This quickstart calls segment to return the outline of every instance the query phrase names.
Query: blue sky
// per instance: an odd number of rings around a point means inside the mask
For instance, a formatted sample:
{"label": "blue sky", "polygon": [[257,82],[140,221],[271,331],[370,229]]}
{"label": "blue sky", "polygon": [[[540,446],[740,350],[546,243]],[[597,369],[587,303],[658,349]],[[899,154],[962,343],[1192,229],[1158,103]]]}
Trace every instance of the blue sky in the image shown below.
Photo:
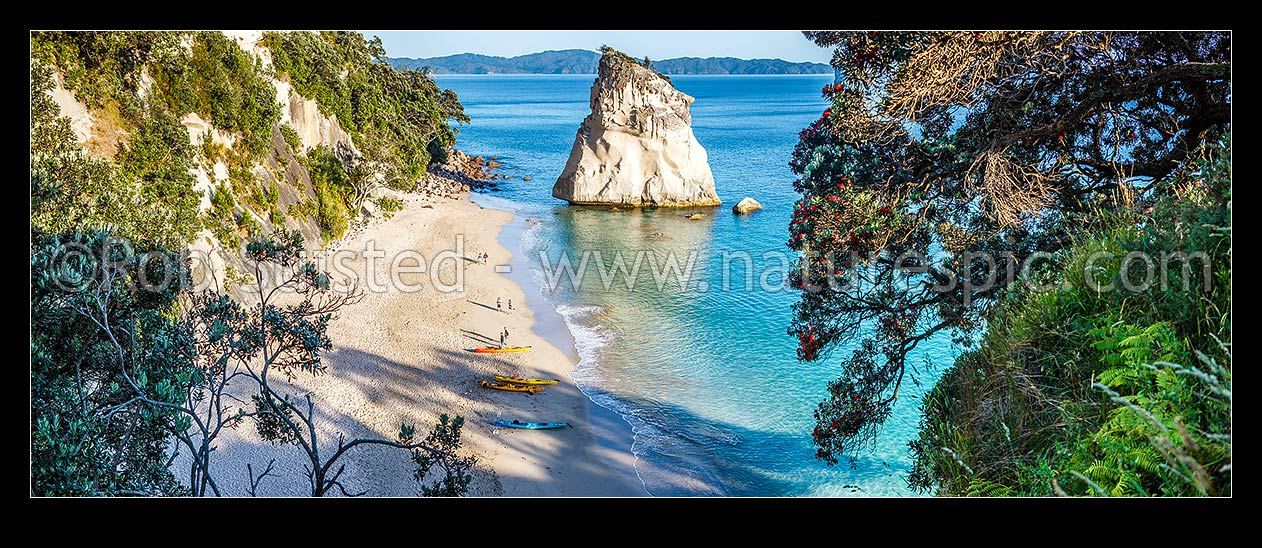
{"label": "blue sky", "polygon": [[654,60],[688,56],[697,57],[778,58],[795,62],[810,61],[826,63],[831,59],[831,51],[816,46],[797,31],[470,31],[369,31],[364,34],[380,36],[390,57],[432,57],[463,53],[474,53],[508,57],[548,50],[575,49],[597,50],[604,43],[636,57],[648,56]]}

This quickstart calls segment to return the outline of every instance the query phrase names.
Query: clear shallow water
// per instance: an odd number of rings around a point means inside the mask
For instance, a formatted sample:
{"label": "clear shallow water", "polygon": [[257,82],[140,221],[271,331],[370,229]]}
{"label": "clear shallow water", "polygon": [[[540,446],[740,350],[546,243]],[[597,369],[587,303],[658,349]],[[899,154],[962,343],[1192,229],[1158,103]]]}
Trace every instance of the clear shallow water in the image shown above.
{"label": "clear shallow water", "polygon": [[[547,302],[565,317],[581,359],[573,379],[598,403],[623,415],[634,428],[638,474],[653,495],[908,495],[904,478],[910,465],[907,443],[915,436],[921,396],[955,355],[946,340],[928,341],[914,357],[919,385],[908,386],[876,447],[858,456],[856,463],[829,467],[815,459],[810,436],[813,409],[838,369],[829,363],[802,364],[795,358],[795,341],[785,333],[796,293],[782,289],[778,257],[763,258],[765,252],[786,255],[787,224],[795,197],[787,162],[797,134],[828,106],[818,93],[831,76],[674,76],[675,87],[697,98],[692,107],[694,133],[707,150],[723,206],[707,210],[705,220],[687,221],[679,210],[609,210],[569,207],[549,194],[564,165],[580,121],[587,115],[591,75],[499,75],[495,76],[438,76],[439,85],[456,91],[473,123],[460,129],[459,146],[469,154],[499,157],[502,173],[515,176],[484,201],[488,205],[511,208],[533,223],[522,235],[527,260]],[[540,253],[554,266],[565,251],[577,267],[584,251],[600,251],[607,266],[619,250],[630,267],[639,253],[645,264],[630,290],[622,277],[603,285],[593,255],[577,289],[564,274],[555,286],[548,279]],[[687,284],[669,275],[659,289],[650,260],[660,268],[672,252],[683,267],[691,254],[695,261]],[[741,218],[731,214],[730,206],[745,196],[755,197],[766,209]],[[729,282],[724,291],[724,254],[747,254],[751,259],[729,261]],[[752,264],[751,289],[745,287],[746,264]],[[939,367],[925,368],[926,358]]]}

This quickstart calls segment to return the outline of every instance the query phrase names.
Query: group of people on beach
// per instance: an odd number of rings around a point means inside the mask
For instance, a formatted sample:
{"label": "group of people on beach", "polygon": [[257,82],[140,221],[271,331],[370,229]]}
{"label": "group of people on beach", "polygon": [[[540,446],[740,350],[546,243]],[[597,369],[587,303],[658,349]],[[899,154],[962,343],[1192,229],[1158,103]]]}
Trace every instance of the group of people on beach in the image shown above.
{"label": "group of people on beach", "polygon": [[[500,346],[503,347],[509,335],[507,327],[505,327],[500,335]],[[502,307],[502,298],[497,297],[496,305],[497,311],[506,312]],[[513,310],[513,307],[511,299],[508,299],[507,304],[507,310]]]}

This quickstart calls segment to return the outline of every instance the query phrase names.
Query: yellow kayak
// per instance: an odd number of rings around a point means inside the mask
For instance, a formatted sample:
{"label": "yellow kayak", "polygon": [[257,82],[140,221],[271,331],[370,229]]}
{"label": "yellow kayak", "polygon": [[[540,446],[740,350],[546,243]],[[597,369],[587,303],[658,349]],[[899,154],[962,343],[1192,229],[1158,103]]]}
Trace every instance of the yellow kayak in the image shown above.
{"label": "yellow kayak", "polygon": [[510,376],[495,375],[494,377],[495,381],[528,385],[553,385],[558,384],[558,380],[547,379],[525,378]]}
{"label": "yellow kayak", "polygon": [[486,388],[515,392],[523,392],[531,394],[535,394],[545,389],[541,386],[522,386],[506,383],[494,383],[484,380],[480,380],[479,385]]}
{"label": "yellow kayak", "polygon": [[474,351],[478,353],[500,353],[523,352],[528,351],[533,347],[529,346],[522,347],[489,347],[475,348]]}

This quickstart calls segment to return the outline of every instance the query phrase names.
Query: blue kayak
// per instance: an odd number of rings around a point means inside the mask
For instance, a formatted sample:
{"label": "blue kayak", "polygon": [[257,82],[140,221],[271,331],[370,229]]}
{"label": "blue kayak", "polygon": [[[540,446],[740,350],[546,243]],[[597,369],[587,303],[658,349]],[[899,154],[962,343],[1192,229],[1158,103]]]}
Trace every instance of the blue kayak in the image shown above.
{"label": "blue kayak", "polygon": [[496,419],[494,424],[499,427],[536,430],[549,429],[556,429],[572,427],[569,423],[557,422],[524,422],[515,420],[511,421],[507,421],[500,419]]}

